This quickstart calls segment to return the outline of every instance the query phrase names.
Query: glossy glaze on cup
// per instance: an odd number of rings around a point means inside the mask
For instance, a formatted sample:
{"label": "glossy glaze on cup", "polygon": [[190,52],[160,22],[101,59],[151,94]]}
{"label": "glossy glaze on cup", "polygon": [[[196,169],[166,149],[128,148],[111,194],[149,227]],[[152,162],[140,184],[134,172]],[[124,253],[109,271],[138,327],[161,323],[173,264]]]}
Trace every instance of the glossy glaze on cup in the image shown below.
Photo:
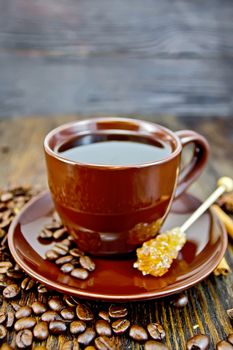
{"label": "glossy glaze on cup", "polygon": [[[179,137],[174,133],[158,125],[142,121],[120,118],[102,118],[67,124],[54,130],[48,134],[45,140],[45,149],[49,186],[57,211],[82,250],[97,255],[121,254],[130,252],[143,242],[151,238],[157,233],[167,214],[175,194],[178,178],[182,146],[193,141],[196,145],[193,159],[183,173],[183,177],[177,188],[179,194],[197,177],[206,162],[208,145],[200,135],[190,131],[180,132]],[[77,136],[77,135],[86,134],[110,133],[134,134],[157,140],[161,140],[170,144],[172,152],[169,156],[159,161],[126,166],[111,166],[87,164],[75,162],[62,158],[56,150],[64,143]]]}

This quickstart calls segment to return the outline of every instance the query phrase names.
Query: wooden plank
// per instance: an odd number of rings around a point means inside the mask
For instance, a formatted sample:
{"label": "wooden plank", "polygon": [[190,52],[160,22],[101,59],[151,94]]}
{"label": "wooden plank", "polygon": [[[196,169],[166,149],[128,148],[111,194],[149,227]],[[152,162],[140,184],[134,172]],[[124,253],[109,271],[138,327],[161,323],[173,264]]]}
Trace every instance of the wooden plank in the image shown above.
{"label": "wooden plank", "polygon": [[162,57],[205,57],[228,56],[233,54],[232,22],[233,12],[233,6],[231,0],[215,0],[184,2],[186,1],[148,0],[144,3],[139,0],[134,1],[133,6],[130,0],[122,0],[116,1],[100,0],[97,5],[96,0],[58,0],[44,0],[29,2],[25,0],[9,0],[1,3],[0,22],[0,48],[31,50],[43,50],[56,53],[66,53],[80,56],[91,55],[99,55],[103,56],[116,53],[126,56],[130,53],[134,56],[147,57],[157,56]]}
{"label": "wooden plank", "polygon": [[222,59],[221,63],[216,59],[206,60],[188,59],[179,59],[173,60],[148,58],[143,60],[139,58],[107,57],[74,58],[36,57],[30,57],[23,55],[16,55],[12,53],[0,53],[1,76],[0,93],[0,116],[14,116],[40,114],[40,115],[64,113],[69,114],[79,113],[84,115],[95,114],[127,114],[156,115],[170,114],[183,116],[188,115],[201,116],[231,116],[233,101],[233,77],[232,60]]}
{"label": "wooden plank", "polygon": [[94,114],[143,114],[147,115],[162,114],[205,116],[231,116],[233,103],[233,20],[233,3],[229,0],[186,1],[148,0],[144,3],[139,0],[135,0],[133,6],[130,0],[111,1],[101,0],[97,4],[95,0],[42,0],[29,2],[25,0],[0,1],[0,117],[40,114],[48,115],[77,113],[85,115]]}

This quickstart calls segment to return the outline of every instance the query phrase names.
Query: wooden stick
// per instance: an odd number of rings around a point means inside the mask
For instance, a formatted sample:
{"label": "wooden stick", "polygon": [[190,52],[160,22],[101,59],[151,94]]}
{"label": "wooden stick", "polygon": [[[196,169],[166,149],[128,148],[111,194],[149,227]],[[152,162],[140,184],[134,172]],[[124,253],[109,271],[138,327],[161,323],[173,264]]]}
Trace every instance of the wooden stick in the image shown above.
{"label": "wooden stick", "polygon": [[227,177],[224,176],[219,179],[217,183],[217,189],[209,195],[209,196],[192,214],[182,225],[180,228],[181,231],[184,232],[201,216],[224,192],[228,192],[233,190],[233,181],[231,178]]}
{"label": "wooden stick", "polygon": [[219,264],[215,269],[213,273],[214,273],[215,276],[223,275],[227,275],[227,274],[232,271],[231,270],[225,258],[223,258]]}
{"label": "wooden stick", "polygon": [[218,205],[214,204],[212,207],[219,218],[223,223],[224,224],[227,231],[230,237],[233,239],[233,221]]}

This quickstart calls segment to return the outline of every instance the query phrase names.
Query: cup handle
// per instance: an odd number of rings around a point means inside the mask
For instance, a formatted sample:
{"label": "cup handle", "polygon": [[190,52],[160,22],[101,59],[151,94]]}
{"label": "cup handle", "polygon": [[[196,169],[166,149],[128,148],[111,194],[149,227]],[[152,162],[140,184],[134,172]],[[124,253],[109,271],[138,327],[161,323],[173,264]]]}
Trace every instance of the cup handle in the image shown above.
{"label": "cup handle", "polygon": [[207,141],[204,137],[197,133],[193,131],[189,130],[183,130],[175,132],[180,139],[183,148],[190,143],[194,143],[195,148],[193,154],[191,161],[182,169],[179,175],[178,182],[175,195],[175,198],[179,197],[198,177],[201,173],[207,161],[209,153],[209,146]]}

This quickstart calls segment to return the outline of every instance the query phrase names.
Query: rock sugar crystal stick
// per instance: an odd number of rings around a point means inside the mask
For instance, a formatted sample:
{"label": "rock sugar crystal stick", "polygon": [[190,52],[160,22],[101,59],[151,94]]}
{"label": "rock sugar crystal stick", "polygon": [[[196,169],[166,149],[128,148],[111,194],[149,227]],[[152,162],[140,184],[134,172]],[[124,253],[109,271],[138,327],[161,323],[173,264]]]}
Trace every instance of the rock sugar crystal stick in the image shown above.
{"label": "rock sugar crystal stick", "polygon": [[181,227],[174,228],[170,230],[160,234],[155,238],[143,243],[142,247],[137,249],[137,260],[134,264],[134,267],[141,271],[145,275],[149,274],[158,277],[164,275],[169,269],[174,259],[176,259],[180,250],[181,250],[186,241],[186,236],[185,232],[207,209],[225,192],[229,192],[233,190],[233,180],[228,177],[223,177],[218,180],[217,186],[219,186],[186,221]]}

